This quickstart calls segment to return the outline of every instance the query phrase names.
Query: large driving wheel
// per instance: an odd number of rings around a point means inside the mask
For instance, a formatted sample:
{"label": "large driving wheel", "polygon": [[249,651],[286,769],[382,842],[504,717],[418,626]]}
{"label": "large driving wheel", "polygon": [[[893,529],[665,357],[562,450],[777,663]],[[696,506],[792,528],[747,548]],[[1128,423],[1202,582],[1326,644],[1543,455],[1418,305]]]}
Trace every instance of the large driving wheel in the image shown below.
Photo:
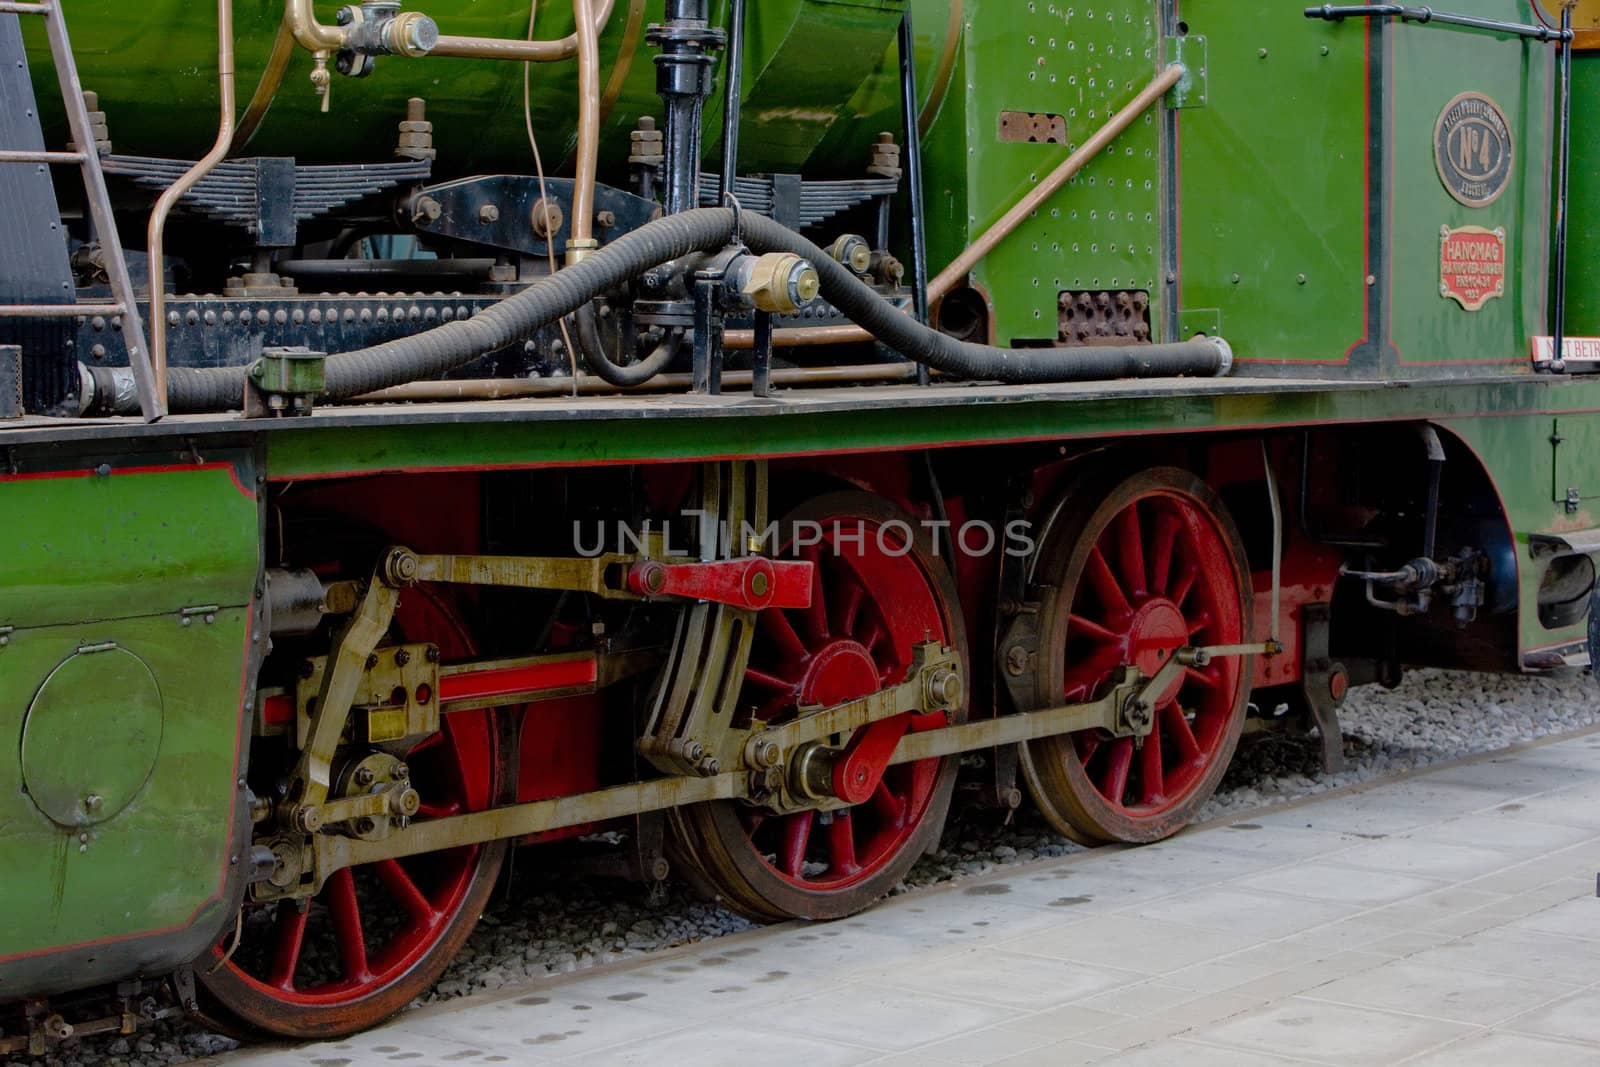
{"label": "large driving wheel", "polygon": [[[768,609],[760,614],[740,701],[757,726],[791,721],[799,707],[837,704],[902,682],[907,676],[914,646],[933,639],[958,650],[965,664],[965,638],[952,581],[921,528],[883,500],[865,493],[847,492],[817,498],[786,517],[780,554],[816,563],[812,605],[806,609]],[[755,920],[834,919],[859,912],[889,892],[940,835],[954,783],[956,760],[946,757],[889,767],[867,802],[832,812],[808,810],[783,814],[733,801],[699,805],[673,813],[679,868],[705,892]],[[936,729],[958,716],[909,714],[911,729]]]}
{"label": "large driving wheel", "polygon": [[[1031,582],[1040,592],[1039,647],[1033,707],[1092,701],[1106,693],[1119,666],[1135,665],[1151,677],[1178,647],[1244,643],[1252,638],[1251,582],[1237,529],[1216,494],[1196,476],[1174,467],[1148,470],[1114,484],[1070,493],[1035,560]],[[1243,725],[1252,672],[1249,658],[1219,656],[1203,667],[1190,667],[1158,697],[1151,733],[1140,742],[1095,729],[1023,744],[1021,764],[1038,808],[1058,831],[1084,843],[1154,841],[1180,831],[1215,789],[1235,749]]]}
{"label": "large driving wheel", "polygon": [[[368,1028],[399,1010],[433,984],[471,932],[490,895],[506,853],[505,842],[459,848],[337,871],[310,902],[283,901],[262,906],[246,905],[235,940],[233,929],[194,968],[203,988],[203,1011],[223,1028],[301,1039],[340,1036]],[[501,793],[500,744],[494,712],[458,711],[444,717],[442,732],[423,741],[404,756],[412,782],[424,800],[417,819],[437,818],[488,808]],[[409,639],[433,641],[447,660],[471,657],[473,650],[465,628],[435,591],[421,587],[404,592],[394,626]]]}

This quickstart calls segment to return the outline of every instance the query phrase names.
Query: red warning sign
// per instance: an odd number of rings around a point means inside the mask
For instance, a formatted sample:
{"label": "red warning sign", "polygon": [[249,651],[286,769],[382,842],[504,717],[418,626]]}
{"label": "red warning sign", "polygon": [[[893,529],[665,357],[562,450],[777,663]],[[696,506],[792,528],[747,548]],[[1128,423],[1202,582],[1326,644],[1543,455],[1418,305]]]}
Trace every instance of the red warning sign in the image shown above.
{"label": "red warning sign", "polygon": [[1474,312],[1482,309],[1489,300],[1504,295],[1506,263],[1505,230],[1472,226],[1456,229],[1441,227],[1440,292],[1443,297],[1456,300],[1465,311]]}

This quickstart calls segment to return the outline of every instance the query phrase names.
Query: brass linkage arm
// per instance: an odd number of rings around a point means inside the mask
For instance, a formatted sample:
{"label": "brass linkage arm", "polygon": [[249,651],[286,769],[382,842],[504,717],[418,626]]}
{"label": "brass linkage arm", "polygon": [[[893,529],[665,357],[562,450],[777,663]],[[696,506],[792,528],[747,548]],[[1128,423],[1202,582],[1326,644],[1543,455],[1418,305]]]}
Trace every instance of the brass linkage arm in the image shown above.
{"label": "brass linkage arm", "polygon": [[286,828],[314,834],[323,823],[322,807],[332,787],[332,763],[360,683],[371,655],[387,633],[399,600],[398,589],[384,580],[381,563],[355,610],[335,641],[330,670],[325,672],[311,720],[307,739],[291,779],[290,804],[286,809]]}

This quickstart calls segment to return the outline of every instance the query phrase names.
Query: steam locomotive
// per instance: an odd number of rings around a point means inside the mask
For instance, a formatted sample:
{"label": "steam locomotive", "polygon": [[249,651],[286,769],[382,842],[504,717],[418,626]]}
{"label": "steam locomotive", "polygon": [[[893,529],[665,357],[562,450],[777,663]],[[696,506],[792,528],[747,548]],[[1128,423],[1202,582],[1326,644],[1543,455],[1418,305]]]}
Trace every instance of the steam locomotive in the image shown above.
{"label": "steam locomotive", "polygon": [[1339,708],[1352,685],[1395,683],[1408,665],[1530,673],[1589,663],[1600,521],[1600,276],[1586,250],[1600,240],[1600,2],[1465,0],[1435,8],[1198,0],[408,0],[319,5],[310,0],[0,1],[0,936],[0,1052],[27,1052],[188,1009],[236,1032],[319,1038],[371,1026],[427,990],[471,931],[514,845],[607,851],[612,868],[648,882],[676,875],[749,917],[829,920],[867,909],[937,840],[952,800],[1007,810],[1029,802],[1060,832],[1085,843],[1154,841],[1180,831],[1216,787],[1245,729],[1300,731],[1340,762]]}

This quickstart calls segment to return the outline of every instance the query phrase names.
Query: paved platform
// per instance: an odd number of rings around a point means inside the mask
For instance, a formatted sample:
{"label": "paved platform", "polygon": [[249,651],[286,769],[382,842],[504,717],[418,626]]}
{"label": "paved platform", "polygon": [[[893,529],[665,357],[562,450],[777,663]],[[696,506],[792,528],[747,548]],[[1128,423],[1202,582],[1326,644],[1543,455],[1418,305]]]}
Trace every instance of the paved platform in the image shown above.
{"label": "paved platform", "polygon": [[1196,828],[1170,842],[1138,849],[1104,850],[1025,866],[888,901],[862,917],[828,925],[772,928],[649,957],[636,963],[420,1009],[357,1039],[298,1048],[246,1051],[217,1059],[229,1067],[354,1067],[435,1064],[729,1065],[1050,1065],[1095,1063],[1243,1067],[1272,1064],[1582,1065],[1600,1063],[1600,735],[1588,735],[1277,809],[1244,822]]}

